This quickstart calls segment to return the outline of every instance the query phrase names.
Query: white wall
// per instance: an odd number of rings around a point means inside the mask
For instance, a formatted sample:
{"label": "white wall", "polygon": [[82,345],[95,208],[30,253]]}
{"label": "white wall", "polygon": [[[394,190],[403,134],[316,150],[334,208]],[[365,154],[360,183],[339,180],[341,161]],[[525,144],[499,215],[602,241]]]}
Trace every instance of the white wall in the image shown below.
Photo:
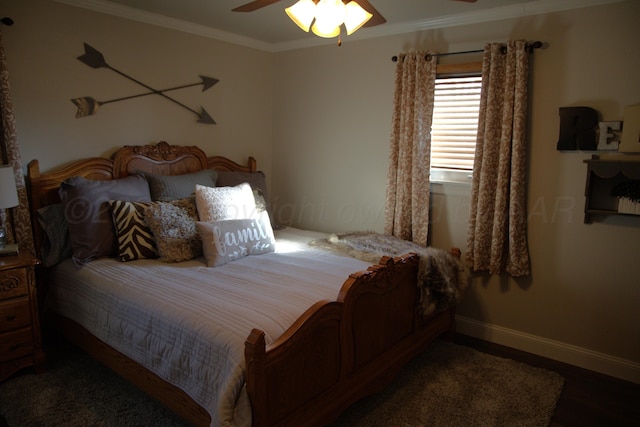
{"label": "white wall", "polygon": [[[259,159],[259,166],[269,173],[271,166],[273,54],[115,17],[49,1],[37,0],[3,2],[3,16],[10,16],[16,22],[10,27],[3,27],[3,39],[7,57],[20,146],[24,164],[37,157],[43,171],[82,157],[110,155],[118,146],[154,143],[163,140],[172,144],[198,145],[209,154],[225,155],[239,162],[245,162],[250,154]],[[145,88],[105,68],[94,69],[75,59],[84,53],[83,46],[85,42],[100,51],[110,66],[157,90],[200,81],[199,74],[221,80],[206,92],[201,92],[201,87],[177,90],[166,94],[198,112],[203,106],[218,124],[212,125],[198,123],[196,114],[157,95],[149,96],[103,105],[94,116],[75,118],[76,110],[70,99],[89,96],[102,101],[148,92]]]}
{"label": "white wall", "polygon": [[[586,105],[601,111],[604,120],[622,120],[623,107],[640,102],[640,51],[636,45],[640,37],[640,1],[626,2],[549,14],[358,41],[343,40],[342,47],[326,46],[278,53],[275,64],[274,193],[287,221],[301,227],[325,231],[382,230],[395,65],[390,57],[408,50],[427,49],[442,52],[482,49],[484,43],[512,39],[541,40],[547,44],[532,55],[528,202],[529,212],[529,242],[532,270],[530,278],[515,280],[507,276],[476,276],[459,309],[459,330],[513,346],[640,382],[640,243],[640,218],[611,218],[595,224],[583,224],[586,160],[592,153],[580,152],[562,153],[555,150],[559,129],[558,107]],[[464,186],[434,186],[432,245],[465,248],[469,189]],[[447,62],[477,61],[477,55],[444,57]]]}

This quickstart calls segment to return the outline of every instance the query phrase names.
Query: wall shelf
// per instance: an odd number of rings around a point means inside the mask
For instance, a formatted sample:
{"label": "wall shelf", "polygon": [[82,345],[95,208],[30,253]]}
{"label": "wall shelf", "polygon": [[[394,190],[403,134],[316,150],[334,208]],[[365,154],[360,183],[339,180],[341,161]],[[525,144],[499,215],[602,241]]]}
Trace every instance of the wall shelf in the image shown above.
{"label": "wall shelf", "polygon": [[612,190],[620,184],[626,183],[630,181],[636,181],[640,182],[640,159],[611,159],[613,158],[602,159],[597,155],[593,155],[591,159],[583,160],[587,165],[587,174],[585,192],[585,212],[584,223],[591,223],[595,215],[626,215],[640,217],[639,215],[624,213],[618,211],[618,198],[612,195]]}

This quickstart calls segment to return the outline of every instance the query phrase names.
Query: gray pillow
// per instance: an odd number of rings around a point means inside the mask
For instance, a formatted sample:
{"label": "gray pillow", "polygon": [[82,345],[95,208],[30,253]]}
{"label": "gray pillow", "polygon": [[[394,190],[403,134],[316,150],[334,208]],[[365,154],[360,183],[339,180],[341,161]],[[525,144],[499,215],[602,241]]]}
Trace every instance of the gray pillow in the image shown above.
{"label": "gray pillow", "polygon": [[71,256],[72,252],[66,220],[64,214],[64,209],[61,203],[57,203],[41,208],[37,210],[37,219],[43,231],[43,238],[40,252],[41,262],[44,267],[50,267]]}
{"label": "gray pillow", "polygon": [[139,172],[148,180],[151,197],[153,201],[168,201],[186,198],[194,194],[196,184],[212,187],[216,185],[217,172],[211,169],[204,169],[197,172],[180,175],[161,175],[144,172]]}
{"label": "gray pillow", "polygon": [[110,210],[108,204],[108,200],[136,201],[151,202],[148,183],[144,177],[137,175],[127,177],[116,180],[91,180],[81,177],[70,178],[62,183],[59,192],[63,207],[68,228],[73,253],[72,258],[77,267],[98,258],[114,256],[117,252],[117,241]]}
{"label": "gray pillow", "polygon": [[268,195],[265,174],[261,171],[252,172],[230,171],[218,171],[217,174],[216,186],[236,186],[247,181],[253,190],[259,190],[262,194],[265,200],[268,200]]}
{"label": "gray pillow", "polygon": [[249,255],[258,255],[275,251],[276,244],[268,213],[265,211],[255,218],[225,220],[209,222],[195,222],[202,239],[203,251],[208,267],[216,267]]}

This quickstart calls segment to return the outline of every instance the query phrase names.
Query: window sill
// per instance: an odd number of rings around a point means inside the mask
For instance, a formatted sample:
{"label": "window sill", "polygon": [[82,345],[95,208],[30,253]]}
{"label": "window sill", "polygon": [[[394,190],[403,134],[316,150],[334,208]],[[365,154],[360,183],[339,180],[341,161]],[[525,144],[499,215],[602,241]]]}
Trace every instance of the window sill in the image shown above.
{"label": "window sill", "polygon": [[430,172],[430,182],[441,183],[452,183],[467,184],[471,184],[472,180],[472,171],[468,171],[445,169],[432,169]]}
{"label": "window sill", "polygon": [[472,182],[472,172],[470,171],[451,170],[439,169],[431,170],[430,179],[430,192],[438,194],[469,194]]}

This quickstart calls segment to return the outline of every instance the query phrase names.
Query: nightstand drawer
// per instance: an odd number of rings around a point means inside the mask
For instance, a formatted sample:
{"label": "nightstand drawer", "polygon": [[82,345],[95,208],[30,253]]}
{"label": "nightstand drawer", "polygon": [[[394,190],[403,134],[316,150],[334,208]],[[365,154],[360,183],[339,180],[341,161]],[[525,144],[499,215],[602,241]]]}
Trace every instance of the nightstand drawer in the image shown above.
{"label": "nightstand drawer", "polygon": [[32,354],[34,349],[33,336],[31,328],[26,328],[18,330],[4,333],[0,335],[0,362],[13,359],[27,355]]}
{"label": "nightstand drawer", "polygon": [[16,329],[26,326],[30,326],[31,322],[31,318],[29,305],[29,301],[27,297],[22,297],[6,301],[0,301],[0,332]]}
{"label": "nightstand drawer", "polygon": [[0,300],[25,295],[28,293],[27,283],[27,278],[25,269],[21,268],[19,269],[15,269],[3,271],[0,271]]}

